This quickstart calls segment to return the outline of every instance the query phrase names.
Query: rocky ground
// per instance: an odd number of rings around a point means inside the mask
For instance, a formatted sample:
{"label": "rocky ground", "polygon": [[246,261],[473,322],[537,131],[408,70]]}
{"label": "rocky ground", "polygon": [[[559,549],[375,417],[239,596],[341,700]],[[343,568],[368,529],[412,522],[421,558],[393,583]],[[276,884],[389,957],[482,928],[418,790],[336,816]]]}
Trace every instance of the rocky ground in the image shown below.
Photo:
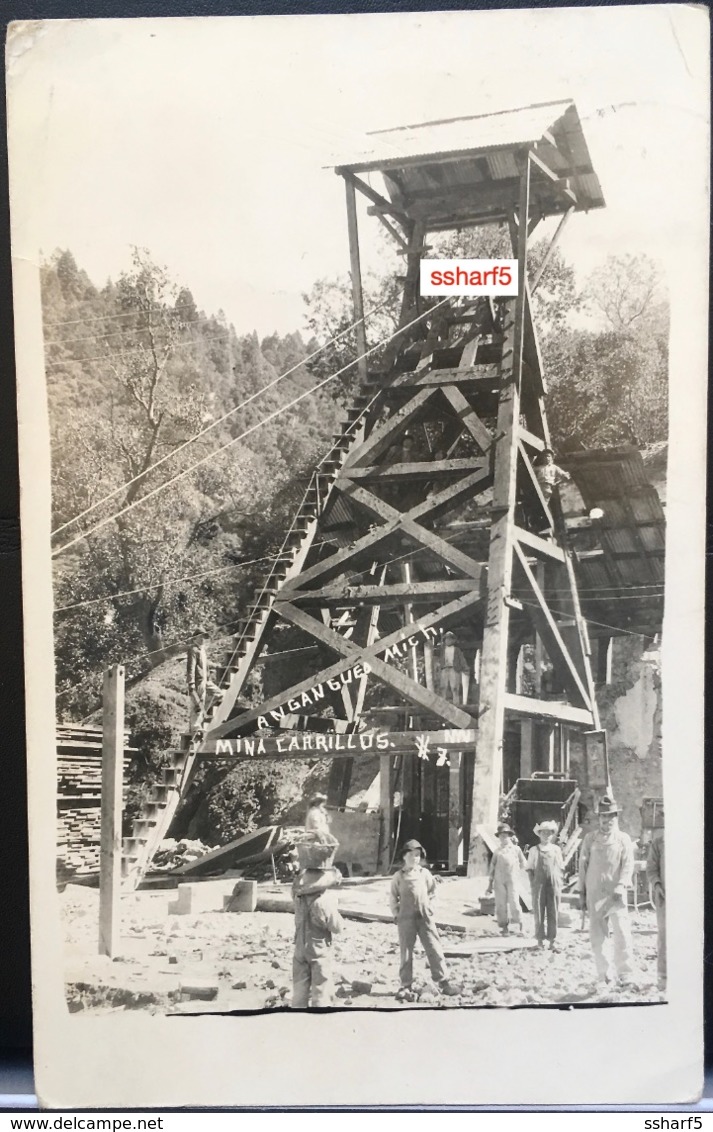
{"label": "rocky ground", "polygon": [[[97,955],[98,892],[70,885],[60,897],[66,933],[67,998],[71,1011],[105,1012],[128,1009],[188,1013],[254,1011],[290,1005],[293,917],[285,912],[226,913],[217,911],[185,916],[168,915],[168,905],[176,893],[166,891],[137,893],[122,897],[121,956],[113,960]],[[535,948],[532,916],[524,913],[524,935],[502,938],[492,917],[475,915],[473,906],[464,905],[459,893],[471,882],[445,880],[439,887],[446,916],[468,926],[441,930],[452,980],[462,989],[456,997],[443,997],[431,983],[422,950],[417,949],[413,1003],[396,1003],[399,962],[396,929],[394,924],[348,920],[333,949],[337,1006],[349,1008],[500,1007],[661,1001],[656,985],[656,931],[654,914],[649,907],[632,913],[634,949],[639,970],[635,987],[597,989],[587,931],[580,928],[580,913],[572,912],[570,928],[560,928],[557,953]],[[375,889],[375,900],[385,902],[385,893]],[[460,915],[447,913],[458,903]]]}

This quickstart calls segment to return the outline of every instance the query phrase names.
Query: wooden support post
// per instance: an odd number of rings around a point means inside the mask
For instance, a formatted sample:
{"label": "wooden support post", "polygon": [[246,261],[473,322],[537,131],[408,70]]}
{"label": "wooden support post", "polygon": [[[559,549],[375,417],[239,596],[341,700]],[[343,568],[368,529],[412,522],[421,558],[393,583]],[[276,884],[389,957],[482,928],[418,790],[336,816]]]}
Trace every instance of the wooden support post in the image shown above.
{"label": "wooden support post", "polygon": [[520,776],[524,778],[532,777],[533,769],[534,727],[534,721],[531,719],[522,719],[521,724]]}
{"label": "wooden support post", "polygon": [[449,775],[449,823],[448,846],[448,866],[450,871],[454,871],[462,863],[463,855],[461,785],[461,752],[452,751],[449,757],[450,764]]}
{"label": "wooden support post", "polygon": [[103,690],[103,725],[100,860],[99,937],[99,953],[113,958],[119,953],[120,939],[121,842],[122,825],[124,725],[124,693],[125,671],[124,666],[114,666],[105,671]]}
{"label": "wooden support post", "polygon": [[379,861],[379,867],[382,874],[387,873],[391,862],[392,848],[393,803],[392,794],[392,755],[380,755],[380,799],[381,831]]}
{"label": "wooden support post", "polygon": [[363,356],[367,351],[367,343],[364,316],[363,294],[360,261],[356,201],[354,185],[350,179],[345,179],[350,257],[350,264],[354,317],[358,321],[355,329],[358,353],[360,360],[356,363],[360,381],[365,382],[367,377],[367,359]]}
{"label": "wooden support post", "polygon": [[491,533],[488,572],[488,595],[483,644],[479,731],[473,780],[472,810],[468,870],[469,876],[485,876],[488,871],[490,855],[478,829],[496,827],[502,771],[510,609],[508,604],[512,581],[521,379],[526,306],[527,236],[530,193],[530,162],[526,159],[521,173],[518,224],[516,231],[519,278],[519,291],[516,301],[508,303],[503,354],[506,360],[499,403],[495,447]]}

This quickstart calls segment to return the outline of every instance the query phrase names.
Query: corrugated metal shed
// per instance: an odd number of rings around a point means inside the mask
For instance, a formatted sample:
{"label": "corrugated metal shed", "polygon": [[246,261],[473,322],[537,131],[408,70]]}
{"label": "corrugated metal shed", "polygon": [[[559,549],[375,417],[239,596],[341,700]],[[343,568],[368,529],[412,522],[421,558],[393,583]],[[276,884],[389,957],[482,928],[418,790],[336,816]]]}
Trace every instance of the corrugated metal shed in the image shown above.
{"label": "corrugated metal shed", "polygon": [[[559,462],[572,476],[588,510],[599,507],[604,513],[586,533],[570,535],[577,558],[577,573],[584,613],[593,620],[621,627],[633,622],[653,633],[661,630],[665,558],[665,514],[656,488],[650,483],[641,452],[632,446],[614,449],[586,451],[561,458]],[[601,554],[592,549],[593,537]]]}
{"label": "corrugated metal shed", "polygon": [[[371,146],[356,160],[337,167],[337,172],[381,172],[392,204],[410,218],[426,220],[430,230],[481,223],[499,219],[516,203],[519,180],[517,154],[529,148],[577,195],[576,210],[604,207],[605,201],[591,161],[575,104],[566,100],[495,113],[438,121],[370,133]],[[563,212],[572,204],[560,187],[534,167],[530,194],[534,206],[546,216]]]}

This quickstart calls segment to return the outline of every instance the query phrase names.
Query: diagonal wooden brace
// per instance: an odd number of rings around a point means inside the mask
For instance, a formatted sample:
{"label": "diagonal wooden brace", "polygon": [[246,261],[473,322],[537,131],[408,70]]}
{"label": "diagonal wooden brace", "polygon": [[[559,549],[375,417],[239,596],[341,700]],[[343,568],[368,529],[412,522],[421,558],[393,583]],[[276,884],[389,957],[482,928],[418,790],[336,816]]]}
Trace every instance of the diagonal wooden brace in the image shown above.
{"label": "diagonal wooden brace", "polygon": [[474,725],[471,717],[455,705],[416,682],[396,668],[377,658],[372,650],[364,651],[304,611],[288,603],[281,603],[278,612],[280,617],[313,635],[319,640],[355,663],[368,663],[373,675],[396,690],[413,704],[459,728],[469,727]]}
{"label": "diagonal wooden brace", "polygon": [[[259,717],[279,708],[293,698],[298,698],[319,683],[326,683],[330,678],[337,677],[353,664],[354,658],[349,656],[310,676],[290,688],[280,692],[259,706],[223,722],[207,731],[206,738],[213,739],[237,733],[256,721]],[[427,630],[479,603],[480,595],[474,592],[462,595],[418,620],[417,625],[407,624],[359,652],[361,659],[369,663],[387,650],[407,639],[415,632]]]}

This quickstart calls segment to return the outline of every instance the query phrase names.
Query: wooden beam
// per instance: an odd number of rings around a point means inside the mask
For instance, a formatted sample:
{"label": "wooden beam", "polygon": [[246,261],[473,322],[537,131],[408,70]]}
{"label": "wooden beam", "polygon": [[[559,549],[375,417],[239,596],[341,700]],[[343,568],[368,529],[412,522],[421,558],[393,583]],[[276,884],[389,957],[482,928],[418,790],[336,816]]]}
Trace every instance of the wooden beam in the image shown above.
{"label": "wooden beam", "polygon": [[591,710],[591,699],[560,632],[543,594],[520,546],[516,542],[513,550],[535,599],[536,607],[529,606],[528,611],[535,626],[546,647],[551,660],[560,665],[563,677],[570,695],[580,700],[582,705]]}
{"label": "wooden beam", "polygon": [[449,870],[454,871],[462,864],[463,848],[461,795],[461,753],[454,751],[449,755],[449,794],[448,817],[449,822],[448,833],[448,864]]}
{"label": "wooden beam", "polygon": [[393,216],[402,222],[408,224],[410,219],[404,212],[380,194],[360,178],[350,171],[336,169],[344,178],[346,183],[351,185],[352,190],[357,189],[382,211]]}
{"label": "wooden beam", "polygon": [[477,729],[472,727],[464,729],[393,731],[374,728],[360,732],[348,733],[297,731],[276,736],[266,731],[259,731],[247,737],[213,738],[205,740],[202,756],[207,758],[238,760],[340,758],[349,757],[369,757],[387,751],[394,755],[401,755],[411,758],[425,754],[428,759],[436,759],[436,748],[441,747],[451,753],[455,751],[472,750],[477,740]]}
{"label": "wooden beam", "polygon": [[504,706],[507,711],[521,716],[535,717],[588,727],[592,727],[593,716],[590,711],[563,702],[551,700],[541,700],[528,696],[523,696],[512,693],[506,693]]}
{"label": "wooden beam", "polygon": [[575,210],[573,204],[562,216],[541,264],[531,285],[531,295],[534,295],[538,287],[561,235],[567,221]]}
{"label": "wooden beam", "polygon": [[[349,655],[272,697],[257,707],[211,727],[206,736],[206,740],[216,739],[240,731],[263,716],[305,693],[309,693],[315,686],[337,677],[347,669],[353,666],[354,657]],[[371,662],[371,658],[378,656],[404,641],[414,632],[426,632],[442,622],[459,615],[479,601],[479,595],[471,593],[457,598],[445,605],[420,618],[416,626],[402,626],[392,633],[376,641],[371,647],[361,650],[361,661]],[[204,743],[199,750],[207,749]]]}
{"label": "wooden beam", "polygon": [[98,952],[113,958],[119,954],[121,925],[120,910],[123,789],[124,715],[125,670],[123,666],[113,666],[105,671],[103,688],[100,852],[100,878]]}
{"label": "wooden beam", "polygon": [[560,176],[555,172],[538,156],[531,150],[528,155],[530,161],[555,187],[559,192],[571,202],[570,210],[573,210],[577,203],[577,198],[575,194]]}
{"label": "wooden beam", "polygon": [[[503,355],[504,371],[498,411],[496,438],[494,442],[494,474],[488,578],[488,598],[484,629],[480,687],[479,746],[473,776],[468,875],[486,876],[489,868],[489,853],[479,830],[497,825],[503,758],[505,704],[507,683],[510,610],[507,601],[511,593],[517,488],[517,464],[524,326],[526,309],[527,231],[530,209],[530,162],[525,160],[520,176],[517,242],[517,254],[520,285],[517,299],[507,301]],[[515,239],[514,222],[510,229]]]}
{"label": "wooden beam", "polygon": [[524,444],[534,449],[540,453],[544,450],[547,445],[544,440],[534,434],[521,426],[519,427],[519,438],[522,442]]}
{"label": "wooden beam", "polygon": [[365,383],[367,379],[368,364],[365,355],[368,350],[364,320],[364,309],[358,233],[358,222],[353,179],[345,178],[349,245],[350,253],[350,268],[354,316],[356,321],[355,329],[359,359],[356,364],[360,382]]}
{"label": "wooden beam", "polygon": [[[357,602],[361,605],[403,605],[404,601],[442,601],[445,596],[479,590],[482,578],[467,578],[436,581],[401,583],[386,585],[335,585],[317,590],[282,592],[276,597],[275,608],[278,613],[282,601],[291,601],[302,607],[317,605],[331,606]],[[481,576],[485,567],[481,564]]]}
{"label": "wooden beam", "polygon": [[430,369],[424,372],[409,371],[399,376],[393,383],[390,389],[408,388],[435,385],[441,386],[445,383],[487,388],[498,388],[500,376],[500,365],[492,363],[483,363],[466,369],[447,367]]}
{"label": "wooden beam", "polygon": [[460,458],[395,464],[386,466],[376,465],[349,468],[348,479],[367,482],[371,480],[405,482],[415,482],[440,478],[444,476],[486,470],[490,463],[484,459]]}
{"label": "wooden beam", "polygon": [[392,806],[393,795],[392,786],[392,776],[393,762],[391,754],[381,754],[380,759],[379,779],[380,797],[379,809],[380,813],[380,828],[379,867],[382,874],[388,873],[392,854],[392,827],[393,823]]}
{"label": "wooden beam", "polygon": [[[413,704],[459,728],[472,726],[473,721],[468,714],[436,693],[430,691],[407,676],[398,669],[372,655],[373,650],[368,650],[370,654],[367,662],[372,674],[397,691]],[[282,603],[278,610],[279,616],[309,633],[339,654],[348,658],[355,664],[363,662],[366,652],[290,603]],[[414,625],[405,626],[413,635]]]}
{"label": "wooden beam", "polygon": [[553,541],[549,541],[531,532],[519,527],[515,527],[514,532],[515,538],[520,545],[526,546],[537,554],[545,558],[549,558],[561,563],[565,562],[565,554],[561,547]]}
{"label": "wooden beam", "polygon": [[454,385],[447,385],[441,390],[457,414],[463,426],[468,432],[482,452],[486,453],[490,450],[493,440],[491,433],[482,422],[473,408],[458,387]]}

